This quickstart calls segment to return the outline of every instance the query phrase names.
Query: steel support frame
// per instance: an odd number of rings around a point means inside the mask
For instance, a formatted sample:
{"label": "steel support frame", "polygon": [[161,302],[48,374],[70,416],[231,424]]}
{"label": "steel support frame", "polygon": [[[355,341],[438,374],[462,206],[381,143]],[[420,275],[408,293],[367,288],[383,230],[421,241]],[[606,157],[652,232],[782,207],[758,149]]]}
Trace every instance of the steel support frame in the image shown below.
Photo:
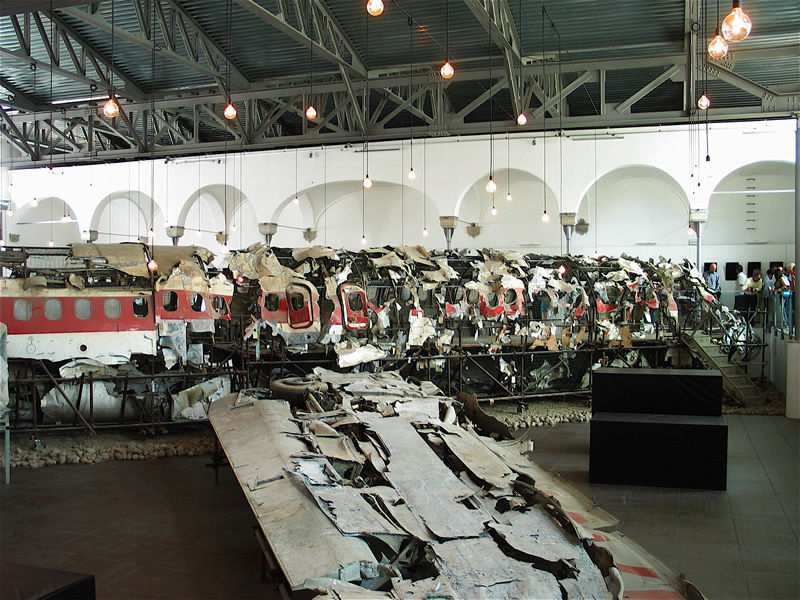
{"label": "steel support frame", "polygon": [[[230,99],[248,106],[246,123],[225,121],[220,113],[228,98],[223,92],[158,99],[151,102],[121,102],[121,117],[107,119],[86,108],[66,109],[57,113],[43,112],[5,111],[0,117],[0,132],[25,154],[8,161],[12,168],[30,167],[45,162],[47,152],[53,152],[70,164],[119,158],[130,159],[221,151],[226,148],[224,137],[246,150],[295,145],[310,145],[404,138],[410,134],[409,126],[389,126],[390,121],[402,113],[425,121],[428,135],[486,134],[489,122],[465,122],[465,118],[490,94],[509,88],[508,78],[502,77],[489,89],[480,90],[469,104],[457,112],[450,105],[446,92],[448,83],[433,70],[415,73],[410,87],[411,73],[393,70],[391,74],[353,83],[349,77],[350,69],[340,65],[340,78],[315,85],[313,90],[320,116],[313,122],[304,119],[304,100],[312,91],[308,81],[296,81],[233,92]],[[558,123],[556,107],[586,82],[604,82],[607,71],[663,66],[666,71],[614,109],[605,110],[605,91],[602,85],[600,115],[562,116],[560,123],[567,129],[677,123],[686,123],[687,112],[681,110],[631,114],[630,107],[669,78],[680,80],[688,57],[674,54],[661,58],[623,59],[615,61],[573,61],[545,64],[545,78],[549,79],[560,70],[564,73],[581,73],[571,83],[546,97],[545,102],[529,116],[536,120],[527,128],[517,127],[513,113],[493,125],[497,132],[534,130],[545,111],[549,129]],[[746,79],[712,62],[708,72],[724,81],[753,93],[753,106],[710,110],[710,120],[725,120],[791,116],[793,103],[800,101],[800,94],[780,94]],[[459,70],[458,81],[488,81],[488,68]],[[363,89],[382,98],[371,115],[364,112]],[[216,140],[201,140],[201,127],[216,130]],[[42,133],[58,137],[62,143],[40,145]],[[525,73],[541,72],[541,64],[522,67]],[[394,124],[410,122],[403,119],[395,119]],[[66,139],[57,132],[69,132]],[[149,114],[154,108],[158,116]]]}

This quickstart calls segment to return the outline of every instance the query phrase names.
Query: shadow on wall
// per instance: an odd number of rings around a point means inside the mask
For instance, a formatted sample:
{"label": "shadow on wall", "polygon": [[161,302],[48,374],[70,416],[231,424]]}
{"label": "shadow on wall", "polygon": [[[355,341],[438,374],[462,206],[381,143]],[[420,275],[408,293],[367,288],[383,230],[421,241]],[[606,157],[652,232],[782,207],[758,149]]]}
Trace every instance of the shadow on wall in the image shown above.
{"label": "shadow on wall", "polygon": [[154,233],[154,242],[160,244],[167,244],[171,243],[165,232],[165,222],[160,206],[151,200],[150,196],[134,190],[119,191],[109,195],[100,202],[96,208],[91,221],[91,229],[98,232],[98,242],[105,243],[114,243],[130,241],[135,241],[140,237],[146,237],[149,230],[152,226]]}
{"label": "shadow on wall", "polygon": [[20,245],[44,247],[52,240],[54,246],[65,246],[72,243],[81,241],[80,230],[74,212],[68,204],[59,198],[50,197],[38,200],[38,205],[27,204],[14,214],[15,220],[10,224],[9,232],[19,234],[19,241],[14,243]]}
{"label": "shadow on wall", "polygon": [[[310,245],[303,237],[303,229],[309,228],[316,229],[316,238],[312,243],[352,249],[361,249],[362,224],[368,245],[404,244],[434,246],[444,246],[444,240],[438,220],[439,210],[429,199],[425,200],[421,192],[407,186],[389,182],[375,181],[371,189],[364,190],[361,181],[349,181],[315,186],[303,190],[298,194],[299,203],[295,204],[292,197],[283,202],[275,212],[273,218],[280,226],[273,241],[273,245],[290,247]],[[427,225],[429,236],[423,235]]]}
{"label": "shadow on wall", "polygon": [[[456,214],[462,221],[479,224],[481,233],[475,238],[468,235],[467,226],[460,222],[453,236],[453,247],[469,247],[516,248],[531,252],[557,252],[560,248],[559,208],[554,192],[539,178],[525,171],[501,169],[493,174],[498,190],[493,194],[486,191],[487,174],[473,184],[456,204]],[[549,223],[543,223],[541,218],[545,208],[544,196],[547,192],[547,212],[550,217]],[[506,198],[510,190],[512,198],[510,202]],[[493,205],[497,214],[492,214]],[[441,229],[437,227],[441,239]]]}
{"label": "shadow on wall", "polygon": [[757,162],[733,171],[720,182],[711,197],[708,220],[705,230],[705,244],[761,244],[765,242],[772,244],[794,244],[794,232],[792,216],[794,209],[794,165],[786,162]]}
{"label": "shadow on wall", "polygon": [[[579,227],[573,238],[573,254],[591,254],[597,248],[600,253],[608,253],[610,249],[624,248],[626,252],[649,256],[653,253],[647,250],[649,245],[682,247],[678,253],[682,256],[694,256],[695,250],[689,248],[689,237],[687,233],[689,218],[689,202],[679,183],[668,173],[650,166],[627,166],[610,172],[600,177],[582,198],[577,216],[588,224],[588,231],[581,235]],[[637,253],[637,246],[642,246],[642,251]]]}

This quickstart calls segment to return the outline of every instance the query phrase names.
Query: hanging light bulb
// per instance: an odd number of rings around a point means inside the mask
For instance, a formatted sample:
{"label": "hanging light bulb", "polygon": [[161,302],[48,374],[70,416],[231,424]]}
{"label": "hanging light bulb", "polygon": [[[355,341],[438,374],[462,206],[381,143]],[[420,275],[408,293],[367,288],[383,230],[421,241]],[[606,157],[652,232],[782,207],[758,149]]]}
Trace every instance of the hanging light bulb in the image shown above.
{"label": "hanging light bulb", "polygon": [[34,208],[38,207],[39,205],[39,203],[38,198],[34,197],[31,202],[31,206]]}
{"label": "hanging light bulb", "polygon": [[495,193],[497,189],[497,186],[492,177],[491,174],[485,186],[486,191],[489,193]]}
{"label": "hanging light bulb", "polygon": [[226,106],[223,112],[224,117],[229,120],[235,119],[237,115],[237,111],[234,105],[229,102]]}
{"label": "hanging light bulb", "polygon": [[694,229],[690,224],[687,229],[687,236],[694,236],[696,233]]}
{"label": "hanging light bulb", "polygon": [[382,0],[368,0],[366,4],[366,8],[369,15],[374,16],[378,16],[382,14],[384,10],[384,4]]}
{"label": "hanging light bulb", "polygon": [[309,105],[306,111],[306,117],[310,120],[314,120],[317,116],[317,112],[314,106],[313,105]]}
{"label": "hanging light bulb", "polygon": [[235,223],[232,223],[231,226],[231,230],[232,232],[236,232],[237,231],[237,227]]}
{"label": "hanging light bulb", "polygon": [[61,222],[63,223],[67,223],[71,222],[71,217],[67,215],[63,215],[61,218]]}
{"label": "hanging light bulb", "polygon": [[513,199],[511,192],[509,191],[506,196],[506,200],[507,202],[511,202]]}
{"label": "hanging light bulb", "polygon": [[370,189],[373,185],[373,183],[368,174],[364,177],[363,183],[363,187],[366,189]]}
{"label": "hanging light bulb", "polygon": [[411,180],[415,180],[417,176],[415,171],[414,171],[413,167],[411,167],[408,174],[408,179]]}
{"label": "hanging light bulb", "polygon": [[752,23],[749,17],[741,8],[740,0],[733,0],[731,13],[726,16],[722,23],[721,29],[722,35],[727,41],[740,41],[745,39],[749,34],[752,27]]}
{"label": "hanging light bulb", "polygon": [[222,247],[222,252],[223,256],[229,256],[230,254],[230,250],[227,244],[224,244]]}
{"label": "hanging light bulb", "polygon": [[157,271],[158,267],[156,260],[151,258],[147,263],[147,267],[149,271],[153,272]]}
{"label": "hanging light bulb", "polygon": [[115,100],[115,99],[110,97],[103,105],[103,113],[106,117],[111,118],[118,116],[119,112],[119,106]]}
{"label": "hanging light bulb", "polygon": [[444,63],[440,69],[441,76],[445,79],[449,79],[453,77],[455,73],[454,67],[452,65],[449,60]]}
{"label": "hanging light bulb", "polygon": [[152,228],[148,230],[147,236],[148,242],[152,243],[152,242],[154,238],[154,232]]}
{"label": "hanging light bulb", "polygon": [[496,216],[498,211],[497,210],[497,209],[494,205],[490,211],[492,216]]}
{"label": "hanging light bulb", "polygon": [[566,274],[567,270],[566,266],[562,264],[558,267],[558,273],[562,276]]}
{"label": "hanging light bulb", "polygon": [[293,200],[293,204],[298,205],[299,205],[300,201],[298,196],[295,196]]}
{"label": "hanging light bulb", "polygon": [[524,112],[520,112],[518,116],[517,117],[517,123],[519,126],[523,126],[527,124],[528,120],[527,117]]}
{"label": "hanging light bulb", "polygon": [[365,235],[362,235],[361,241],[361,245],[366,245],[367,241]]}
{"label": "hanging light bulb", "polygon": [[201,235],[201,230],[199,229],[198,228],[195,232],[195,237],[199,238]]}
{"label": "hanging light bulb", "polygon": [[6,214],[10,217],[13,216],[13,209],[12,209],[10,207],[6,210]]}
{"label": "hanging light bulb", "polygon": [[703,94],[698,100],[697,105],[699,109],[703,110],[707,110],[710,106],[711,102],[709,97],[705,94]]}
{"label": "hanging light bulb", "polygon": [[80,235],[81,239],[85,241],[89,241],[91,236],[90,232],[86,230],[82,230]]}
{"label": "hanging light bulb", "polygon": [[725,57],[728,51],[728,42],[721,36],[719,27],[717,27],[714,37],[708,46],[708,53],[711,58],[719,60]]}
{"label": "hanging light bulb", "polygon": [[428,231],[427,227],[424,227],[423,232],[423,236],[428,236]]}
{"label": "hanging light bulb", "polygon": [[542,214],[541,221],[543,223],[549,223],[550,221],[550,217],[546,211]]}
{"label": "hanging light bulb", "polygon": [[54,242],[51,238],[48,242],[48,247],[54,247]]}

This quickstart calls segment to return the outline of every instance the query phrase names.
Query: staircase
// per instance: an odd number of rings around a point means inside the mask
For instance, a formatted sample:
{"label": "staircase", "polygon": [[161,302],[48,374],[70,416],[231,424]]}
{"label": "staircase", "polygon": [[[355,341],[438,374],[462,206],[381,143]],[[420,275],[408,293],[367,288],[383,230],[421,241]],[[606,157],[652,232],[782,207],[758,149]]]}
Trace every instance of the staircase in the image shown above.
{"label": "staircase", "polygon": [[719,369],[723,378],[723,388],[726,393],[737,401],[745,406],[755,402],[761,403],[765,400],[762,392],[750,379],[744,370],[737,365],[728,361],[728,357],[715,342],[713,337],[701,331],[696,331],[693,335],[686,332],[682,333],[682,339],[693,355],[701,361],[707,369]]}

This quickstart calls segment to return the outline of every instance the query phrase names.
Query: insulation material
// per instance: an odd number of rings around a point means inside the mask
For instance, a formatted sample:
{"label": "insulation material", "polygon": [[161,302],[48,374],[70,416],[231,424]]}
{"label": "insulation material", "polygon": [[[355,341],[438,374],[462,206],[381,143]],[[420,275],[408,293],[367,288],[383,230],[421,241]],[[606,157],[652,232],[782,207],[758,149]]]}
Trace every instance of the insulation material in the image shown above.
{"label": "insulation material", "polygon": [[428,339],[436,335],[436,330],[433,322],[430,318],[423,316],[411,316],[409,319],[410,326],[408,344],[409,347],[418,347],[423,346]]}
{"label": "insulation material", "polygon": [[349,367],[384,358],[387,356],[386,352],[370,344],[360,346],[348,341],[344,341],[335,345],[334,348],[338,357],[337,363],[340,368]]}
{"label": "insulation material", "polygon": [[307,259],[333,258],[337,257],[336,251],[331,248],[319,246],[314,246],[307,248],[297,248],[293,250],[292,255],[295,260],[299,262],[303,261]]}
{"label": "insulation material", "polygon": [[230,393],[230,379],[226,377],[216,377],[181,391],[173,396],[172,419],[206,420],[208,408],[211,402]]}

